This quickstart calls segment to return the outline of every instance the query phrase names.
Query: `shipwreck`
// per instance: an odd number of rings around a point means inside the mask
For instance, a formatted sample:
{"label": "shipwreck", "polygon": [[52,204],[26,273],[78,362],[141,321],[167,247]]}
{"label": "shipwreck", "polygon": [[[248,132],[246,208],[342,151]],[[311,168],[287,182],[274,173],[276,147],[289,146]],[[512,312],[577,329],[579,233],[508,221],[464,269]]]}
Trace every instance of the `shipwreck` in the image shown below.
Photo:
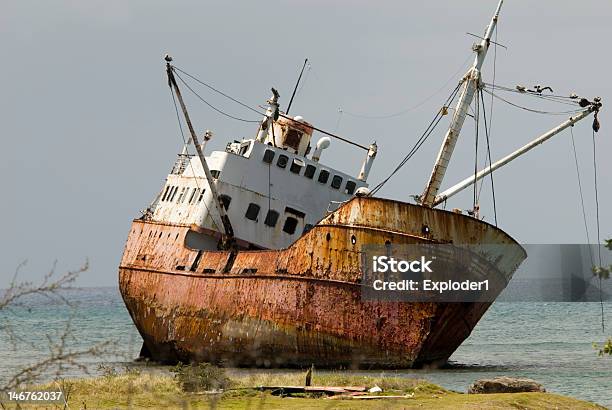
{"label": "shipwreck", "polygon": [[[483,82],[481,72],[502,6],[501,0],[484,34],[473,47],[474,61],[435,117],[432,124],[449,114],[449,125],[428,182],[413,203],[380,198],[376,194],[381,185],[370,187],[368,177],[378,152],[376,143],[365,146],[321,129],[279,107],[279,93],[274,89],[252,138],[229,142],[223,151],[204,152],[213,133],[196,133],[181,92],[193,81],[219,91],[172,64],[172,57],[166,56],[168,83],[188,134],[183,149],[155,200],[131,226],[119,268],[119,286],[126,306],[143,340],[142,355],[161,362],[212,362],[230,366],[372,368],[402,368],[444,363],[468,336],[492,302],[441,303],[363,300],[362,295],[362,246],[369,244],[503,244],[513,252],[482,255],[491,261],[488,271],[479,272],[480,277],[502,276],[507,282],[527,255],[517,241],[496,226],[481,220],[477,202],[469,213],[437,207],[458,192],[477,183],[492,172],[591,114],[597,115],[602,102],[573,96],[555,96],[543,87],[504,89]],[[529,96],[551,96],[573,106],[566,121],[518,150],[480,170],[444,192],[439,190],[470,107],[481,99],[484,92],[496,93],[510,91]],[[336,169],[323,161],[333,138],[364,150],[363,164],[356,176]],[[431,126],[409,153],[408,158],[433,131]],[[324,135],[313,143],[315,132]],[[196,154],[187,151],[193,145]]]}

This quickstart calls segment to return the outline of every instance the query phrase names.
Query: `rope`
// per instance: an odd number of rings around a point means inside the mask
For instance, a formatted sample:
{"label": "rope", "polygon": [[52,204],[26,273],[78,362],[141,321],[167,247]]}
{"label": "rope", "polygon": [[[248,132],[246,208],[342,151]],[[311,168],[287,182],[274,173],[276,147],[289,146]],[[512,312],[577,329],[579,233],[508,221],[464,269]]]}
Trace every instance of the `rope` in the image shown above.
{"label": "rope", "polygon": [[[416,142],[409,152],[399,164],[391,173],[390,175],[374,187],[371,192],[372,196],[381,189],[413,156],[419,149],[431,134],[443,117],[443,109],[440,109],[421,136]],[[458,84],[444,103],[444,107],[447,107],[455,98],[463,82],[459,82]]]}
{"label": "rope", "polygon": [[490,87],[495,90],[498,90],[506,92],[510,92],[522,95],[548,100],[562,104],[571,105],[578,105],[578,101],[574,98],[568,96],[564,96],[552,94],[541,94],[536,92],[528,91],[519,91],[518,89],[506,86],[497,85],[494,83],[483,83],[485,86]]}
{"label": "rope", "polygon": [[397,112],[391,114],[381,115],[377,115],[357,114],[344,111],[344,113],[352,117],[363,119],[371,120],[382,119],[387,119],[400,116],[407,113],[412,111],[420,107],[429,101],[438,94],[445,89],[448,85],[461,71],[465,69],[466,63],[474,57],[470,54],[456,72],[452,74],[444,84],[432,94],[427,97],[423,100],[413,106],[407,108]]}
{"label": "rope", "polygon": [[475,152],[474,171],[473,204],[473,208],[474,216],[476,216],[477,196],[477,186],[478,186],[476,177],[478,172],[478,154],[479,132],[480,104],[478,94],[480,94],[480,90],[477,89],[477,94],[474,105],[475,105],[475,118],[474,116],[475,124]]}
{"label": "rope", "polygon": [[[490,146],[490,140],[489,136],[490,130],[490,123],[488,128],[487,125],[487,119],[484,99],[484,95],[481,91],[480,95],[483,107],[483,115],[487,148],[488,161],[489,165],[492,165],[492,160]],[[496,207],[496,200],[494,184],[493,177],[493,172],[490,172],[490,176],[492,195],[494,215],[495,226],[498,226]],[[484,183],[484,179],[481,185],[481,190]],[[485,168],[487,161],[485,159]],[[480,191],[479,196],[480,198]]]}
{"label": "rope", "polygon": [[525,107],[511,102],[501,97],[485,88],[482,89],[494,97],[510,105],[515,107],[526,111],[540,114],[551,115],[560,115],[575,114],[582,111],[580,109],[564,111],[545,111],[537,110]]}
{"label": "rope", "polygon": [[244,103],[230,96],[223,92],[204,82],[175,66],[172,67],[189,77],[195,81],[205,86],[215,92],[246,108],[260,115],[264,115],[264,114]]}
{"label": "rope", "polygon": [[580,197],[581,203],[582,212],[583,220],[587,242],[589,245],[589,250],[592,267],[595,265],[594,259],[592,251],[590,244],[591,244],[590,236],[587,223],[586,212],[580,173],[579,167],[579,163],[577,153],[573,131],[573,126],[569,127],[571,135],[571,139],[573,151],[575,162],[575,166],[577,175],[577,179]]}
{"label": "rope", "polygon": [[[592,129],[593,158],[594,180],[596,212],[597,241],[598,256],[598,260],[599,266],[602,266],[601,247],[600,225],[599,206],[598,192],[597,169],[596,144],[595,137],[595,130]],[[602,332],[605,332],[604,309],[602,291],[602,278],[598,274],[599,280],[599,292],[601,311],[601,318]]]}
{"label": "rope", "polygon": [[[250,110],[260,115],[264,116],[265,114],[230,96],[191,75],[177,67],[172,67],[191,78],[195,81],[203,85],[225,97]],[[316,127],[312,125],[310,125],[312,129],[324,134],[368,151],[369,148],[342,137]],[[253,121],[241,119],[222,112],[211,105],[196,93],[177,73],[177,76],[185,86],[201,100],[211,107],[224,115],[237,120],[256,123],[261,121]],[[300,123],[290,116],[280,113],[279,115],[282,117],[295,122]]]}
{"label": "rope", "polygon": [[[189,152],[188,143],[185,138],[181,120],[180,121],[180,116],[176,100],[174,93],[174,89],[170,88],[172,98],[174,105],[175,110],[180,131],[185,150],[188,156],[192,156]],[[207,205],[206,206],[206,201],[202,201],[212,222],[214,226],[217,231],[221,232],[221,230],[213,218]],[[196,188],[200,190],[200,188],[193,166],[192,161],[189,161],[190,168],[194,176],[194,180],[196,184]]]}
{"label": "rope", "polygon": [[211,108],[217,112],[229,118],[239,121],[249,123],[259,123],[259,120],[249,120],[237,117],[229,114],[217,108],[211,104],[202,97],[186,83],[180,75],[177,72],[176,75],[183,84],[199,99]]}

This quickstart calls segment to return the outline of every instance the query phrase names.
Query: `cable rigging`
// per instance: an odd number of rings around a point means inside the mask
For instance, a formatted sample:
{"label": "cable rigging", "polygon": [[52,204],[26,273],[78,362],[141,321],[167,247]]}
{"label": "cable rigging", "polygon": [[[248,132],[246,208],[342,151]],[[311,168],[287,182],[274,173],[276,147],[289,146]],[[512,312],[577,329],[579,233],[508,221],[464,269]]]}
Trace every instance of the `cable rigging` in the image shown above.
{"label": "cable rigging", "polygon": [[[594,122],[592,129],[593,162],[594,178],[595,203],[596,207],[596,224],[597,238],[598,260],[598,266],[602,267],[601,246],[600,224],[599,207],[598,185],[597,174],[597,164],[596,145],[595,134],[599,128],[598,123]],[[602,279],[601,275],[598,275],[599,281],[599,292],[601,311],[601,318],[602,332],[605,332],[604,310],[602,290]],[[596,116],[594,120],[598,120]]]}
{"label": "cable rigging", "polygon": [[448,85],[461,71],[465,69],[467,62],[473,58],[470,54],[456,72],[452,74],[444,84],[430,95],[418,103],[412,106],[397,112],[390,114],[381,115],[377,115],[357,114],[349,112],[339,108],[339,112],[340,112],[352,117],[369,120],[387,119],[400,116],[416,109],[420,107],[429,101],[438,94],[445,89]]}
{"label": "cable rigging", "polygon": [[[492,161],[490,145],[490,138],[489,136],[491,127],[490,124],[487,128],[487,119],[484,98],[484,94],[480,91],[480,96],[483,108],[483,116],[485,132],[487,147],[487,153],[489,166],[492,166]],[[493,206],[495,226],[499,225],[498,224],[496,208],[496,200],[494,182],[493,177],[493,173],[491,171],[490,176],[492,195]],[[484,179],[483,181],[478,195],[478,200],[480,197],[480,192],[484,183]],[[486,159],[485,161],[485,168],[486,166]]]}
{"label": "cable rigging", "polygon": [[[184,145],[185,153],[189,159],[193,156],[189,152],[188,143],[190,142],[185,139],[182,123],[180,117],[176,100],[173,89],[170,88],[172,98],[176,114],[180,132],[182,140]],[[212,223],[217,231],[221,232],[221,228],[217,224],[212,216],[208,207],[205,200],[203,203],[212,222]],[[189,160],[189,164],[193,175],[196,175],[193,165],[192,161]],[[201,189],[198,182],[197,178],[194,178],[196,185],[196,189]]]}
{"label": "cable rigging", "polygon": [[217,112],[229,118],[239,121],[249,123],[259,123],[259,120],[249,120],[237,117],[229,114],[217,108],[211,104],[202,97],[191,87],[185,81],[177,72],[176,75],[183,85],[189,90],[200,100],[212,109]]}
{"label": "cable rigging", "polygon": [[[208,84],[200,80],[194,76],[175,66],[171,66],[175,69],[202,85],[240,105],[264,117],[266,114],[255,109]],[[312,129],[344,142],[358,147],[364,150],[368,151],[370,148],[340,136],[311,125]],[[201,100],[213,108],[214,108],[193,90],[177,73],[177,76],[183,84]],[[241,119],[230,115],[219,110],[218,111],[225,115],[240,121],[249,122],[261,122]],[[294,118],[283,113],[279,113],[280,116],[291,121],[296,121]]]}
{"label": "cable rigging", "polygon": [[371,195],[374,195],[410,160],[432,133],[441,120],[443,116],[447,114],[448,110],[448,107],[454,100],[459,91],[463,81],[460,81],[445,102],[440,110],[436,114],[426,129],[413,146],[408,153],[391,173],[382,181],[375,186],[371,191]]}

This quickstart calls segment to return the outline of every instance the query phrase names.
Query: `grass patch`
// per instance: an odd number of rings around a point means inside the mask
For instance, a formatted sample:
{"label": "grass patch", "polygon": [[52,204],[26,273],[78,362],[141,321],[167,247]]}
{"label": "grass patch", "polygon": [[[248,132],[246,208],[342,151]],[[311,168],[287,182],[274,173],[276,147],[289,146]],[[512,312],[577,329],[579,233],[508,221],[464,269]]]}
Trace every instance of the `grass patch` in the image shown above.
{"label": "grass patch", "polygon": [[[383,390],[382,395],[401,395],[410,394],[412,398],[363,400],[346,398],[342,399],[333,399],[305,394],[300,397],[280,397],[254,389],[259,386],[300,386],[304,384],[304,373],[285,371],[244,371],[235,369],[226,371],[212,367],[184,366],[181,373],[155,373],[130,370],[120,374],[110,371],[97,378],[72,379],[41,386],[37,388],[57,390],[60,385],[67,393],[69,409],[157,408],[180,409],[260,409],[478,409],[482,408],[499,409],[537,409],[546,408],[569,409],[603,409],[603,407],[571,398],[547,393],[531,393],[470,395],[450,391],[424,380],[380,375],[372,376],[354,375],[343,372],[331,372],[313,375],[312,385],[323,386],[380,386]],[[198,390],[213,388],[222,380],[226,389],[223,393],[212,394]],[[22,409],[41,408],[64,408],[62,407],[25,405]],[[187,387],[179,374],[188,375]],[[195,374],[196,384],[189,384]]]}

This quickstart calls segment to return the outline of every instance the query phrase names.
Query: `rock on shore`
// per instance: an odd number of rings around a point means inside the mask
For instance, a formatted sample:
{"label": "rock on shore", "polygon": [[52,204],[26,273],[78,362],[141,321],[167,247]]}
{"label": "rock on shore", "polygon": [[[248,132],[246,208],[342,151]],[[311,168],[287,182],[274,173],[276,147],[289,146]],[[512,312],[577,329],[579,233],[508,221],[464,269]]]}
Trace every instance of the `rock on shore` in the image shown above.
{"label": "rock on shore", "polygon": [[489,379],[481,379],[476,381],[469,387],[468,392],[470,394],[506,393],[535,392],[546,392],[545,388],[539,383],[531,379],[525,378],[499,377]]}

